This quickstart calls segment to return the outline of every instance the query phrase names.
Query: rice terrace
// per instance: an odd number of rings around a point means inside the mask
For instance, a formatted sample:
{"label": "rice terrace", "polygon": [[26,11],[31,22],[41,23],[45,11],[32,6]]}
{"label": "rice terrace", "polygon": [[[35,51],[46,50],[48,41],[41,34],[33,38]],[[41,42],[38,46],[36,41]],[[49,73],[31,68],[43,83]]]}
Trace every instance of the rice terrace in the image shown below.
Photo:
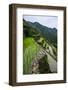
{"label": "rice terrace", "polygon": [[55,17],[51,16],[38,16],[24,15],[23,18],[23,68],[22,66],[23,70],[23,74],[25,75],[34,74],[42,74],[53,73],[57,73],[57,28],[58,30],[57,25],[57,17],[53,16]]}

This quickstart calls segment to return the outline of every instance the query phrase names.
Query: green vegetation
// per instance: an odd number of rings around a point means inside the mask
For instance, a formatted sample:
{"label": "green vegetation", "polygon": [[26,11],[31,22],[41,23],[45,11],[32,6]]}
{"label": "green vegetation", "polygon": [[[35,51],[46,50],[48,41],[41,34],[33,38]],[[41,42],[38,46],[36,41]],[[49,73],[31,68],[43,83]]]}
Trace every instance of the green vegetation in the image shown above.
{"label": "green vegetation", "polygon": [[42,36],[42,37],[46,38],[46,39],[49,44],[54,44],[52,45],[56,47],[57,43],[57,29],[55,28],[50,28],[42,25],[37,22],[33,23],[32,22],[28,22],[28,23],[32,28],[36,28],[36,31],[40,32]]}
{"label": "green vegetation", "polygon": [[[49,50],[50,55],[53,50],[54,56],[58,57],[57,56],[57,29],[55,28],[51,29],[53,28],[49,28],[40,24],[36,22],[34,23],[26,21],[23,19],[23,44],[24,50],[23,65],[23,74],[32,74],[31,70],[32,68],[32,64],[33,60],[37,57],[37,55],[42,47],[43,49],[48,50]],[[39,72],[40,73],[51,73],[50,68],[48,62],[48,58],[46,54],[45,56],[44,56],[38,61],[39,67],[38,66]],[[52,48],[49,48],[50,47]]]}
{"label": "green vegetation", "polygon": [[30,74],[31,70],[30,72],[31,68],[31,64],[33,60],[34,56],[35,58],[37,53],[40,49],[40,46],[36,43],[34,39],[30,37],[28,37],[24,39],[24,49],[25,47],[24,54],[24,60],[23,64],[24,62],[23,67],[24,72],[22,73],[26,74]]}

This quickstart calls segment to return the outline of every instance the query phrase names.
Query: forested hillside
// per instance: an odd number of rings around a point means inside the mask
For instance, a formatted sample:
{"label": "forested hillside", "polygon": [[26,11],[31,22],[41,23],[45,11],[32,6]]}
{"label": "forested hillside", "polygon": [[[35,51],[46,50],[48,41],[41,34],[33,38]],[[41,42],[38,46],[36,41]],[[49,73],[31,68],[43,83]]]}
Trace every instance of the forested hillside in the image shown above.
{"label": "forested hillside", "polygon": [[[53,69],[50,63],[49,63],[50,61],[49,62],[48,58],[50,59],[50,57],[52,61],[55,60],[54,62],[57,62],[57,30],[56,28],[52,28],[46,27],[46,25],[44,26],[37,22],[32,23],[32,22],[27,21],[23,19],[23,41],[24,53],[24,57],[23,64],[24,62],[23,67],[23,73],[25,74],[29,74],[36,73],[34,74],[41,73],[50,73],[57,72],[56,69],[54,71]],[[55,64],[54,66],[56,66]]]}

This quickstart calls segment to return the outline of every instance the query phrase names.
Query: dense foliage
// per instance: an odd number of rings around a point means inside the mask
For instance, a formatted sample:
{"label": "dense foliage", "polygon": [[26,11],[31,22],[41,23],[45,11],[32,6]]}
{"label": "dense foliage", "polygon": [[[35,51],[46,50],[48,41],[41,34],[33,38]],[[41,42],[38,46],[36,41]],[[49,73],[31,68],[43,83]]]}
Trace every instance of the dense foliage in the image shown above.
{"label": "dense foliage", "polygon": [[[31,74],[32,73],[31,70],[31,66],[34,59],[41,48],[44,48],[45,50],[49,50],[49,47],[51,47],[54,55],[52,56],[57,56],[57,29],[55,28],[49,28],[40,24],[37,22],[31,23],[33,22],[29,22],[23,19],[23,39],[24,43],[23,41],[24,49],[24,53],[23,68],[23,73],[26,74]],[[40,73],[51,73],[51,71],[49,67],[48,60],[48,58],[46,54],[45,56],[38,61],[39,67],[38,66],[39,72]],[[51,55],[50,51],[49,52]]]}

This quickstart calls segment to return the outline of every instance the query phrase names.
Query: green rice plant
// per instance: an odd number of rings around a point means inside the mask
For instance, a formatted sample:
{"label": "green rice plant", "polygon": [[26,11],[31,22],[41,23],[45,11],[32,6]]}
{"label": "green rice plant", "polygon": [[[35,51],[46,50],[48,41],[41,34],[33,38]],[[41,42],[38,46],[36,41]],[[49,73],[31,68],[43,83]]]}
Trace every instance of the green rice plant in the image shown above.
{"label": "green rice plant", "polygon": [[40,49],[40,47],[35,41],[33,38],[27,37],[27,38],[23,40],[25,40],[24,43],[24,47],[25,47],[24,51],[24,55],[22,56],[24,56],[23,61],[23,74],[30,74],[31,72],[31,66],[32,62],[36,56]]}

